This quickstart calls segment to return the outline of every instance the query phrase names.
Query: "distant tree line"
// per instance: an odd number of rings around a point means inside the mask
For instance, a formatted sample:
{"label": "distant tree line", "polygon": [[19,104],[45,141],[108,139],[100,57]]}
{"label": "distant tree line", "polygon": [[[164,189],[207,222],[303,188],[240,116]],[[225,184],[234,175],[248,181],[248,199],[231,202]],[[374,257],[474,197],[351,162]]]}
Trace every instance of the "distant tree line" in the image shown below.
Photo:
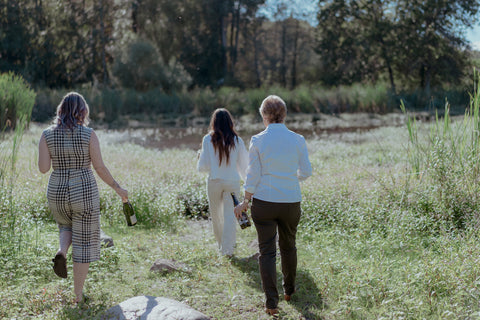
{"label": "distant tree line", "polygon": [[472,57],[464,32],[478,19],[479,2],[475,0],[339,0],[317,1],[317,24],[311,25],[282,0],[275,8],[270,8],[273,20],[258,13],[265,0],[70,0],[0,0],[0,72],[12,71],[21,75],[35,87],[52,88],[73,88],[88,84],[117,88],[121,87],[145,92],[154,88],[168,94],[185,89],[208,87],[214,89],[224,86],[237,87],[241,89],[277,86],[290,89],[302,84],[318,84],[324,87],[341,85],[387,83],[394,93],[404,89],[420,89],[428,92],[436,87],[458,85],[471,70]]}

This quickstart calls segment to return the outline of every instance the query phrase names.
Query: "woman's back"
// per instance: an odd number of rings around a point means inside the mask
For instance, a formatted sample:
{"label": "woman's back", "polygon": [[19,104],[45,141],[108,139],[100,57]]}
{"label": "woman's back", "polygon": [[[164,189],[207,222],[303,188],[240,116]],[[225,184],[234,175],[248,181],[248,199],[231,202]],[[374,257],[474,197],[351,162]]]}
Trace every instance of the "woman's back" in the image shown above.
{"label": "woman's back", "polygon": [[204,136],[202,143],[202,152],[198,164],[198,168],[200,171],[209,172],[209,179],[215,179],[238,180],[245,177],[245,170],[248,163],[248,154],[243,141],[240,137],[235,138],[235,147],[230,150],[229,161],[223,160],[220,165],[219,160],[218,153],[215,149],[212,143],[210,134]]}
{"label": "woman's back", "polygon": [[72,129],[49,128],[44,131],[45,137],[52,162],[52,166],[54,170],[81,169],[90,168],[91,162],[90,151],[89,146],[92,129],[84,126],[77,126]]}

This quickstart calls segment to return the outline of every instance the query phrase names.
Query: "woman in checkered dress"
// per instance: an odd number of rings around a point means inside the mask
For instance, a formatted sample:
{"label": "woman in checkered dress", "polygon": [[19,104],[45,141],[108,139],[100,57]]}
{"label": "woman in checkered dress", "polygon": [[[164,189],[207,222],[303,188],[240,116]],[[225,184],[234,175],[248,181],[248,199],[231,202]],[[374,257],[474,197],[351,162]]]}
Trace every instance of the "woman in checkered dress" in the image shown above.
{"label": "woman in checkered dress", "polygon": [[88,271],[90,262],[100,259],[100,208],[99,195],[95,178],[91,169],[92,164],[101,179],[114,189],[125,202],[128,198],[128,192],[120,187],[104,164],[102,158],[98,139],[93,129],[87,127],[88,123],[89,108],[83,97],[79,93],[71,92],[65,96],[57,109],[57,115],[53,126],[43,131],[39,145],[39,169],[43,174],[53,168],[48,184],[47,197],[50,209],[59,227],[59,237],[60,247],[53,260],[55,273],[62,278],[67,278],[66,254],[71,244],[72,248],[74,287],[77,303],[83,300],[83,287]]}

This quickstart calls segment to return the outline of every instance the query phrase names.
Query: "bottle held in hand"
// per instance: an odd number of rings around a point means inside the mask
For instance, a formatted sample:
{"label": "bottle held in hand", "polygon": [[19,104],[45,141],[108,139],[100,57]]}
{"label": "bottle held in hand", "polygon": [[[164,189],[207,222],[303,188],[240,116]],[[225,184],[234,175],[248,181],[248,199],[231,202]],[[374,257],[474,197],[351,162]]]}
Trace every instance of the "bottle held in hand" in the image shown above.
{"label": "bottle held in hand", "polygon": [[[244,211],[242,214],[241,218],[238,219],[241,229],[244,229],[251,226],[251,223],[248,216],[246,212]],[[233,200],[234,206],[235,206],[239,205],[239,201],[234,192],[232,192],[231,195]]]}
{"label": "bottle held in hand", "polygon": [[137,221],[135,213],[133,207],[129,201],[128,200],[125,202],[123,202],[123,210],[126,220],[128,226],[132,226],[136,225]]}

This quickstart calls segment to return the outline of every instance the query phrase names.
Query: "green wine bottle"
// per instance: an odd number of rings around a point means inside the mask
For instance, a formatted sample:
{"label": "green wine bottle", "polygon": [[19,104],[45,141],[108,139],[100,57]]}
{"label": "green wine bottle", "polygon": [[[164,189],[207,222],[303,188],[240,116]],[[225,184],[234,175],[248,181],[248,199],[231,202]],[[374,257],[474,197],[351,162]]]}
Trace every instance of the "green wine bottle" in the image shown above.
{"label": "green wine bottle", "polygon": [[123,202],[123,210],[126,220],[128,226],[132,226],[136,225],[137,221],[135,213],[133,207],[129,201],[128,200],[125,202]]}
{"label": "green wine bottle", "polygon": [[[244,211],[242,214],[241,218],[238,219],[241,229],[244,229],[252,225],[251,224],[251,223],[248,216],[246,212]],[[232,199],[235,207],[236,206],[239,204],[239,201],[234,192],[231,192]]]}

